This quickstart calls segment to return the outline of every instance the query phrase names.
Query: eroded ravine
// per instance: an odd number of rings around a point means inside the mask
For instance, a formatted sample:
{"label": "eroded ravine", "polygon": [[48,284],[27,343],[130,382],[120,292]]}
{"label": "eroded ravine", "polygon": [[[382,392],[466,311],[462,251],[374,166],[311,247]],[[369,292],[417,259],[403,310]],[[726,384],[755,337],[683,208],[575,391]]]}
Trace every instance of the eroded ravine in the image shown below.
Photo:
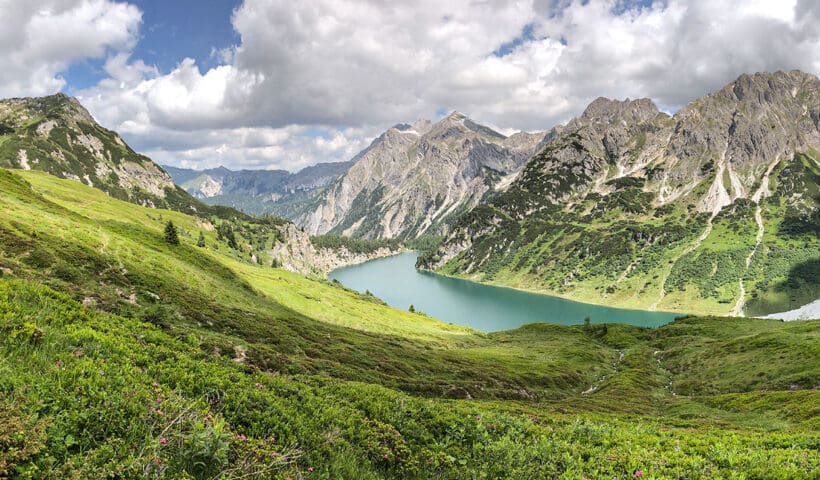
{"label": "eroded ravine", "polygon": [[751,265],[752,260],[761,245],[765,231],[761,210],[760,201],[770,194],[768,188],[770,175],[780,159],[779,155],[767,168],[761,181],[761,185],[753,195],[752,200],[756,205],[754,217],[757,227],[756,241],[754,247],[745,260],[745,268],[739,279],[739,296],[733,308],[730,313],[731,316],[744,316],[743,310],[745,306],[745,299],[746,293],[744,279]]}

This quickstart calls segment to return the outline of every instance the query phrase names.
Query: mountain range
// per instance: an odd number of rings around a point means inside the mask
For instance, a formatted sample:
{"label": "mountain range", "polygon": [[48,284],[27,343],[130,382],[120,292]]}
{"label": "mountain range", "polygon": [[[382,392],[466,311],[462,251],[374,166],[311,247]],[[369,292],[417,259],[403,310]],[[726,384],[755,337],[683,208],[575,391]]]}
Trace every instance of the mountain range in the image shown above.
{"label": "mountain range", "polygon": [[[790,309],[818,298],[818,213],[820,93],[817,76],[797,71],[742,75],[724,88],[689,103],[673,115],[662,112],[649,100],[594,100],[580,116],[543,133],[522,133],[506,136],[455,111],[435,123],[426,120],[392,126],[349,162],[315,165],[299,172],[214,169],[199,171],[160,166],[129,148],[117,134],[98,125],[78,101],[61,94],[37,99],[15,99],[0,101],[0,166],[40,170],[98,188],[112,196],[143,205],[232,218],[240,213],[200,202],[231,206],[252,213],[274,213],[291,219],[299,229],[280,226],[285,247],[257,245],[247,251],[251,257],[286,264],[299,271],[320,273],[345,261],[298,249],[310,243],[309,236],[327,233],[362,239],[411,239],[433,235],[442,235],[441,244],[420,258],[418,266],[443,273],[614,306],[721,314],[763,314]],[[322,267],[312,268],[307,258],[324,258]]]}
{"label": "mountain range", "polygon": [[818,298],[820,262],[820,195],[820,81],[814,75],[795,71],[744,75],[717,91],[690,103],[672,116],[659,111],[649,99],[616,101],[600,98],[591,103],[581,116],[553,129],[544,148],[530,159],[516,180],[462,217],[437,250],[419,262],[424,267],[469,278],[558,294],[576,299],[631,307],[726,314],[763,313],[791,308]]}
{"label": "mountain range", "polygon": [[435,123],[423,119],[412,124],[400,124],[388,129],[353,159],[353,165],[312,199],[302,213],[293,217],[294,222],[313,234],[331,233],[360,238],[415,238],[425,234],[441,233],[462,214],[479,203],[483,196],[515,175],[538,147],[544,134],[518,133],[508,137],[475,122],[458,112],[454,112]]}
{"label": "mountain range", "polygon": [[325,186],[349,169],[353,162],[326,162],[307,167],[295,173],[284,170],[246,170],[232,171],[222,166],[213,169],[199,170],[181,168],[163,165],[164,169],[170,174],[174,182],[196,198],[207,204],[229,206],[254,215],[271,214],[287,217],[294,217],[294,210],[309,198],[311,193]]}

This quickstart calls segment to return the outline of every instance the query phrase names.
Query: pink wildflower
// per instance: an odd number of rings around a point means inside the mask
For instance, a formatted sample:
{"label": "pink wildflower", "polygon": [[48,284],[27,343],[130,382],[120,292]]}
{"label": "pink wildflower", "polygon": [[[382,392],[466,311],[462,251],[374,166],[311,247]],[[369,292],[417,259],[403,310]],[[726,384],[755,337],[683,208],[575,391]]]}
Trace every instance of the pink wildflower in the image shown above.
{"label": "pink wildflower", "polygon": [[265,387],[266,386],[262,384],[257,382],[256,384],[255,382],[255,387],[258,389],[264,389]]}
{"label": "pink wildflower", "polygon": [[273,458],[277,458],[280,454],[277,452],[273,452],[272,455]]}
{"label": "pink wildflower", "polygon": [[389,459],[389,454],[385,453],[383,456],[383,457],[385,460]]}
{"label": "pink wildflower", "polygon": [[308,467],[307,471],[309,472],[313,472],[314,471],[314,467],[310,466],[312,467]]}
{"label": "pink wildflower", "polygon": [[247,437],[243,434],[238,434],[236,438],[243,442],[246,441],[247,441]]}
{"label": "pink wildflower", "polygon": [[163,437],[159,439],[160,443],[164,445],[165,444],[167,444],[167,438],[165,437]]}
{"label": "pink wildflower", "polygon": [[643,470],[636,470],[633,475],[633,477],[637,478],[643,476]]}
{"label": "pink wildflower", "polygon": [[154,463],[159,464],[161,463],[161,459],[159,458],[155,458],[154,461]]}

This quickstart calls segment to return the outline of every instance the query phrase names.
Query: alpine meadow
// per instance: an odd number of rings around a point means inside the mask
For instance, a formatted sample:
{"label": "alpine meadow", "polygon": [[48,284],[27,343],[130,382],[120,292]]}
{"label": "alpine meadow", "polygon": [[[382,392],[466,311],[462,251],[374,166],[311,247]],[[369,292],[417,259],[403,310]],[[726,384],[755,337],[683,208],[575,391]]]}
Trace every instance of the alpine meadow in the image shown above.
{"label": "alpine meadow", "polygon": [[457,0],[418,3],[252,0],[209,2],[134,0],[0,0],[0,187],[0,479],[816,479],[820,473],[820,37],[817,2],[663,1],[478,2]]}

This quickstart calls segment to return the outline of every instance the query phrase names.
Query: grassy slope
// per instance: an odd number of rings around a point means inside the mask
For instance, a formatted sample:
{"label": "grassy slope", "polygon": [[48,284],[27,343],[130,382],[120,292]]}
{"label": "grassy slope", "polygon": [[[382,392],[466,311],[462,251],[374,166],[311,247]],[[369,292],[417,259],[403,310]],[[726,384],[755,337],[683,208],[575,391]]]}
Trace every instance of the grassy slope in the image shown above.
{"label": "grassy slope", "polygon": [[[818,282],[810,282],[793,270],[802,264],[805,270],[816,268],[820,246],[816,232],[806,231],[786,235],[781,232],[781,223],[796,212],[789,206],[797,197],[817,208],[817,180],[820,176],[820,154],[810,151],[780,163],[771,176],[770,190],[774,194],[761,202],[765,230],[761,247],[756,251],[749,269],[745,269],[745,258],[752,252],[757,232],[753,203],[741,199],[727,208],[715,219],[712,231],[695,250],[683,255],[706,228],[706,217],[691,214],[691,210],[714,179],[709,176],[686,196],[665,207],[653,208],[651,198],[643,196],[639,187],[624,187],[600,199],[582,201],[570,211],[537,213],[518,221],[509,220],[493,233],[476,238],[474,245],[441,267],[442,273],[494,284],[553,294],[576,300],[644,310],[654,305],[660,310],[717,315],[730,313],[740,294],[738,279],[744,278],[748,315],[764,314],[792,309],[818,298]],[[463,223],[477,225],[491,215],[505,216],[495,207],[491,206],[464,218]],[[494,201],[500,205],[517,202],[516,192],[507,192]],[[666,277],[666,295],[660,302],[660,285]]]}
{"label": "grassy slope", "polygon": [[[487,335],[386,307],[335,285],[244,262],[194,218],[174,212],[146,209],[113,200],[98,191],[40,173],[0,171],[0,265],[13,280],[0,280],[0,417],[0,472],[12,462],[18,475],[36,467],[33,477],[98,477],[104,472],[132,476],[141,471],[173,477],[201,468],[185,463],[193,448],[206,452],[208,472],[239,465],[297,477],[313,466],[315,478],[466,478],[484,471],[488,478],[626,476],[639,467],[651,477],[728,475],[733,472],[799,478],[817,466],[817,380],[820,375],[816,337],[818,322],[783,323],[774,321],[690,319],[653,331],[624,326],[567,327],[542,324]],[[161,241],[161,228],[169,218],[181,227],[183,246],[170,248]],[[199,229],[205,232],[207,249],[193,247]],[[273,458],[274,451],[292,460],[287,464]],[[397,390],[428,396],[422,400]],[[469,396],[480,400],[442,400]]]}

